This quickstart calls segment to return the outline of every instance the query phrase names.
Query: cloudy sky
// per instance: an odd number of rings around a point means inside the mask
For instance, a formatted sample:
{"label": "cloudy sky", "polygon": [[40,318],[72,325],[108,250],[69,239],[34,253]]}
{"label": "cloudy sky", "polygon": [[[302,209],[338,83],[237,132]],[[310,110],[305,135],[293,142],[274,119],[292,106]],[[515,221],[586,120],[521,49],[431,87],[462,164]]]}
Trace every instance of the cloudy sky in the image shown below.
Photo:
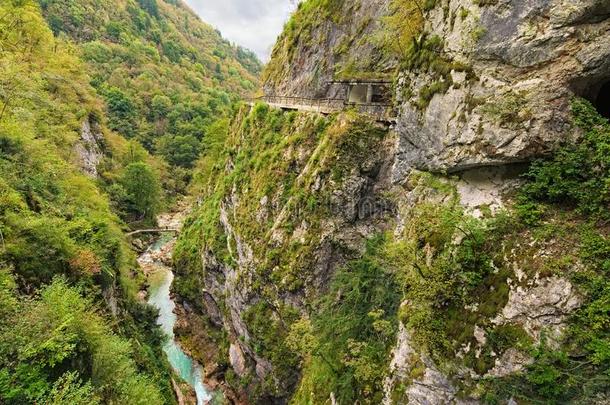
{"label": "cloudy sky", "polygon": [[231,41],[250,49],[256,53],[263,62],[267,61],[272,47],[288,16],[295,7],[297,0],[185,0],[197,12],[202,19],[220,30],[223,36]]}

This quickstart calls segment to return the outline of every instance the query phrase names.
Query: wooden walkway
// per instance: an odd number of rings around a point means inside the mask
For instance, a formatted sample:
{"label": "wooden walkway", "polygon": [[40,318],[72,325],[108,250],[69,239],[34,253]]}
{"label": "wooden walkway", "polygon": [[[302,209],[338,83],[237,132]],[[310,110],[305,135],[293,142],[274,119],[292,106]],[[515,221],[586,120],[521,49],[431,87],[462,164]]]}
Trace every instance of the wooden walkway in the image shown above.
{"label": "wooden walkway", "polygon": [[248,102],[251,106],[258,102],[262,102],[266,103],[272,107],[279,108],[286,110],[294,110],[321,113],[322,114],[330,114],[352,108],[359,112],[370,116],[377,121],[390,124],[395,122],[395,117],[393,116],[392,105],[389,103],[353,103],[349,102],[344,99],[324,98],[313,98],[282,96],[265,96],[252,99]]}

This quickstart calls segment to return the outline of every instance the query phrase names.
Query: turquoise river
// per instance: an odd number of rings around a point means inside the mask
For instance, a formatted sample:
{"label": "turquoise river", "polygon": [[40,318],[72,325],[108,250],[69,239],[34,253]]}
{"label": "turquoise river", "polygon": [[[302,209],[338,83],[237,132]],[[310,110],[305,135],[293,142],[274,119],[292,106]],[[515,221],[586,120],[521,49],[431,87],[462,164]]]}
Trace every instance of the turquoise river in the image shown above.
{"label": "turquoise river", "polygon": [[178,375],[192,387],[196,393],[198,405],[202,405],[211,400],[211,394],[206,388],[203,382],[203,370],[201,366],[187,355],[176,342],[173,330],[177,317],[174,312],[175,304],[171,297],[170,289],[174,276],[172,270],[155,257],[155,253],[160,251],[165,245],[171,242],[173,238],[163,237],[149,247],[149,249],[139,257],[140,264],[145,263],[148,270],[149,290],[148,302],[160,310],[157,322],[169,337],[164,349],[170,363]]}

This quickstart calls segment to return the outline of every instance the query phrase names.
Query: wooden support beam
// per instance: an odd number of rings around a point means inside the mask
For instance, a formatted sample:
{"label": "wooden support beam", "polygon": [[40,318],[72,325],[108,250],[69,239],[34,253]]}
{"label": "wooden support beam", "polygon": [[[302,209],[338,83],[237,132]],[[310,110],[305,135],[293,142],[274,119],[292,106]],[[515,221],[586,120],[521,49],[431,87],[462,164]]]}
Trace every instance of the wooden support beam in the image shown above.
{"label": "wooden support beam", "polygon": [[155,228],[151,229],[142,229],[130,232],[125,235],[130,236],[142,233],[158,233],[169,232],[178,233],[180,229],[170,228]]}

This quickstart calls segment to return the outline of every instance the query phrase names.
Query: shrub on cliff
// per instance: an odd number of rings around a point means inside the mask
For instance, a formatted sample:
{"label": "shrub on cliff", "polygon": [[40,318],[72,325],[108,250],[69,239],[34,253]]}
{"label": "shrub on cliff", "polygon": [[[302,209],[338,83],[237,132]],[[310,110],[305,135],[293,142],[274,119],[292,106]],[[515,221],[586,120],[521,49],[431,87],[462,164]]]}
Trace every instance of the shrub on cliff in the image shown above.
{"label": "shrub on cliff", "polygon": [[600,116],[592,105],[588,101],[581,99],[575,99],[572,104],[575,126],[583,132],[583,137],[579,142],[566,145],[562,147],[548,160],[539,160],[533,164],[526,176],[529,181],[524,187],[522,202],[526,204],[536,201],[558,204],[575,208],[579,213],[601,219],[610,219],[610,125],[607,119]]}
{"label": "shrub on cliff", "polygon": [[610,241],[606,227],[610,200],[610,125],[587,100],[575,99],[572,104],[575,125],[584,133],[577,142],[564,145],[549,158],[535,162],[526,175],[527,182],[524,186],[517,205],[517,212],[526,226],[533,232],[543,233],[547,229],[552,231],[553,243],[558,243],[559,235],[570,233],[573,239],[565,254],[580,264],[575,271],[559,274],[570,278],[583,300],[582,305],[569,318],[568,325],[558,345],[550,345],[543,339],[540,345],[530,350],[534,361],[524,372],[489,381],[483,400],[496,405],[501,399],[515,398],[526,403],[596,403],[604,400],[610,381],[610,285],[607,274],[610,267]]}

